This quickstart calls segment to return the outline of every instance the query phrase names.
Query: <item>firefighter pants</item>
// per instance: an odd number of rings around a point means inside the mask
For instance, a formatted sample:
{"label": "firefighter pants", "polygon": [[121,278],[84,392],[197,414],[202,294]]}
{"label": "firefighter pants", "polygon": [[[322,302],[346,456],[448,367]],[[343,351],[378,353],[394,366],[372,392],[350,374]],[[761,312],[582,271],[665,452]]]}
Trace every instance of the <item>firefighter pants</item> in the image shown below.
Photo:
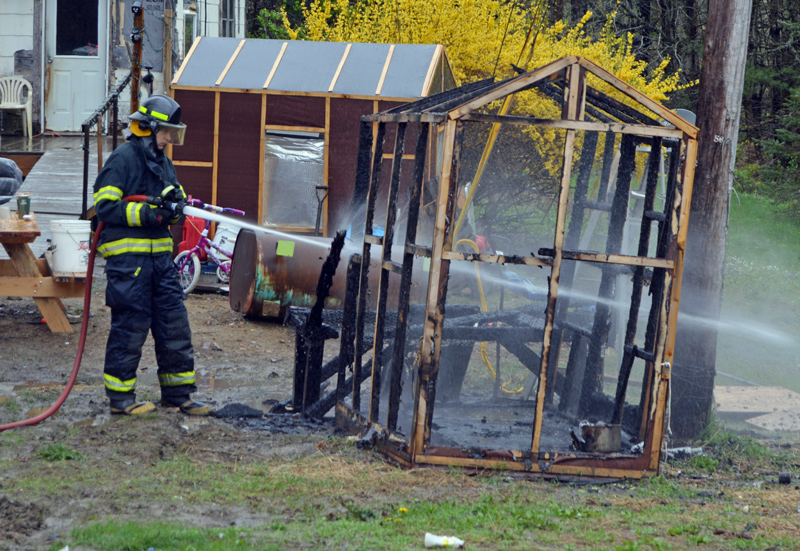
{"label": "firefighter pants", "polygon": [[107,279],[106,302],[111,310],[111,327],[107,343],[104,370],[106,393],[113,401],[135,396],[136,373],[148,332],[152,332],[162,397],[183,396],[196,391],[193,350],[187,311],[184,302],[185,296],[180,285],[178,274],[170,255],[123,254],[107,258],[105,271]]}

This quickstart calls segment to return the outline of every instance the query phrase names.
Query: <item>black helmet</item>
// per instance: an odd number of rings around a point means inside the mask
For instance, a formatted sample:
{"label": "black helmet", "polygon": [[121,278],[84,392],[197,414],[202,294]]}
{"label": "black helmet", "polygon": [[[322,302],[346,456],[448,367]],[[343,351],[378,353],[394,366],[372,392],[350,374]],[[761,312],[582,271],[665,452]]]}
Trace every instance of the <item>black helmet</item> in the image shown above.
{"label": "black helmet", "polygon": [[177,102],[168,96],[164,95],[156,95],[150,97],[141,104],[138,111],[128,116],[132,120],[139,121],[138,125],[141,130],[150,130],[154,133],[165,130],[169,131],[173,134],[172,143],[175,145],[182,145],[186,127],[181,121],[181,107]]}

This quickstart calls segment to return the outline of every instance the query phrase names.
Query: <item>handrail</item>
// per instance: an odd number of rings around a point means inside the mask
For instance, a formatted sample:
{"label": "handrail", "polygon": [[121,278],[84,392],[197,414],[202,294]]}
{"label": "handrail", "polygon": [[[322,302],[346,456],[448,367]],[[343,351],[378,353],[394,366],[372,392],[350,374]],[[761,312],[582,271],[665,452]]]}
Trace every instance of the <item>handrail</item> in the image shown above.
{"label": "handrail", "polygon": [[117,145],[117,136],[119,95],[127,87],[130,82],[133,74],[130,71],[125,77],[104,100],[102,104],[82,123],[81,128],[84,138],[83,148],[84,152],[83,189],[81,216],[82,220],[87,218],[89,176],[89,132],[93,126],[98,125],[98,173],[102,166],[102,144],[101,127],[100,122],[104,114],[111,108],[112,114],[112,151],[116,149]]}

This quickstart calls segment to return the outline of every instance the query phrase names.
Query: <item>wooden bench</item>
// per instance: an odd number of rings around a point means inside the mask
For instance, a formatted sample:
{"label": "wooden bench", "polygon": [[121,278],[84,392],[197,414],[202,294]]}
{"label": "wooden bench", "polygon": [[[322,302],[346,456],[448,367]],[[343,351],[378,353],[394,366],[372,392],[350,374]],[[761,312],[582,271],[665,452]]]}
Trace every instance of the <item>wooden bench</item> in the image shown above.
{"label": "wooden bench", "polygon": [[86,274],[53,274],[46,259],[36,259],[29,246],[41,233],[33,212],[30,220],[25,220],[15,217],[0,220],[0,242],[9,256],[10,260],[0,260],[0,296],[33,298],[52,333],[72,333],[73,330],[65,314],[66,309],[60,298],[83,297],[85,290]]}

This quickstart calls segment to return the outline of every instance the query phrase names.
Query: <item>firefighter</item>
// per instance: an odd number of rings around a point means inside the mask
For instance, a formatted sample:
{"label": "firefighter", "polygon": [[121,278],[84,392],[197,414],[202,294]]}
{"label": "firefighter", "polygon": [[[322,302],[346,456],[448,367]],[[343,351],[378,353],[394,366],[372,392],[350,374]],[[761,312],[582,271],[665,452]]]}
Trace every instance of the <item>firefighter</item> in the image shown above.
{"label": "firefighter", "polygon": [[[104,366],[104,382],[112,414],[138,415],[155,409],[154,403],[135,400],[136,373],[148,331],[154,337],[162,406],[178,408],[187,415],[209,415],[210,409],[207,405],[193,401],[189,395],[196,391],[193,349],[185,299],[172,258],[173,241],[169,226],[180,221],[185,194],[177,180],[174,166],[163,150],[167,144],[182,145],[186,127],[181,121],[181,108],[172,98],[157,94],[144,101],[138,111],[130,115],[131,125],[126,134],[127,141],[110,155],[94,184],[94,203],[97,215],[104,226],[97,250],[106,260],[106,300],[112,315]],[[164,201],[159,206],[123,200],[130,195],[161,197]],[[173,211],[168,205],[178,205]]]}

